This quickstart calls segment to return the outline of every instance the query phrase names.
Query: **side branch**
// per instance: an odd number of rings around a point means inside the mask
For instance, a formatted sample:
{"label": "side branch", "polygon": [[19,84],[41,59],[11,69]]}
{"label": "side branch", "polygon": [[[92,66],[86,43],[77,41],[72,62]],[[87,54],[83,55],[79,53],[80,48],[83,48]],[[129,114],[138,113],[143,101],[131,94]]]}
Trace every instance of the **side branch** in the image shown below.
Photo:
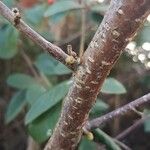
{"label": "side branch", "polygon": [[38,45],[44,50],[49,53],[56,59],[61,62],[65,65],[72,70],[76,70],[75,69],[77,65],[77,62],[74,58],[74,63],[68,64],[70,63],[66,63],[66,59],[70,56],[65,53],[62,49],[51,43],[44,38],[39,34],[29,27],[24,21],[20,19],[16,25],[16,23],[15,18],[16,20],[15,16],[16,17],[14,13],[4,4],[0,1],[0,15],[1,15],[14,25],[18,30],[24,34],[29,38],[35,43]]}
{"label": "side branch", "polygon": [[90,121],[86,124],[85,128],[88,130],[92,129],[97,128],[103,124],[113,119],[114,118],[124,115],[130,111],[131,111],[135,108],[145,104],[149,102],[150,102],[150,93],[149,93],[145,95],[140,98],[137,99],[124,106],[102,116],[98,118],[96,118]]}

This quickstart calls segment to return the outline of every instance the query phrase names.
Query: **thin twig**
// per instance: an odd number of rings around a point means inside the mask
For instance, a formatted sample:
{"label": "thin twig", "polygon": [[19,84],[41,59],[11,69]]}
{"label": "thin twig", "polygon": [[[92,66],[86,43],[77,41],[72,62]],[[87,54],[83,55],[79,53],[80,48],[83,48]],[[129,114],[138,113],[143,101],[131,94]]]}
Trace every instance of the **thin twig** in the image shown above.
{"label": "thin twig", "polygon": [[34,69],[33,63],[29,57],[22,48],[21,53],[21,55],[27,64],[29,68],[37,80],[41,81],[42,80],[48,88],[49,86],[50,88],[50,83],[46,77],[41,73],[38,73],[35,68]]}
{"label": "thin twig", "polygon": [[146,116],[140,119],[133,124],[133,125],[126,129],[114,138],[118,139],[116,140],[120,140],[124,138],[137,128],[143,124],[146,120],[150,119],[150,115]]}
{"label": "thin twig", "polygon": [[[81,22],[81,35],[80,44],[79,57],[81,58],[83,55],[84,51],[85,37],[86,21],[86,9],[82,9],[82,13]],[[86,6],[85,5],[85,4],[84,0],[81,1],[82,5]]]}
{"label": "thin twig", "polygon": [[[51,43],[44,38],[39,34],[32,29],[21,19],[19,20],[15,26],[18,30],[24,34],[38,45],[44,50],[49,53],[56,59],[61,62],[72,70],[76,70],[75,69],[77,65],[75,64],[77,63],[75,60],[74,64],[66,64],[66,59],[69,55],[66,54],[62,49],[55,45]],[[10,22],[14,25],[15,17],[16,17],[12,11],[4,4],[0,1],[0,14],[4,17]]]}
{"label": "thin twig", "polygon": [[39,80],[39,75],[38,74],[33,66],[32,62],[28,56],[23,49],[22,49],[20,53],[22,57],[25,61],[27,64],[30,70],[37,80],[38,78]]}
{"label": "thin twig", "polygon": [[107,122],[117,117],[124,115],[129,111],[132,111],[132,109],[140,106],[149,102],[150,100],[150,93],[149,93],[145,95],[140,98],[137,99],[129,103],[124,106],[102,116],[98,118],[96,118],[90,121],[86,124],[85,128],[89,130],[95,128],[97,128],[102,125],[102,124]]}

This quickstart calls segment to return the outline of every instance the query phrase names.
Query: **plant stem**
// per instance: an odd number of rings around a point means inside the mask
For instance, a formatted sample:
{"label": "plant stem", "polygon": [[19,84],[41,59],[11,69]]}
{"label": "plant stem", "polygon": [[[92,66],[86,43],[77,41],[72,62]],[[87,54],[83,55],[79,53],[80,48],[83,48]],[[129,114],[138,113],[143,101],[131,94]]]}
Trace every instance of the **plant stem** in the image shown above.
{"label": "plant stem", "polygon": [[100,127],[101,125],[117,117],[119,117],[123,115],[124,115],[130,111],[133,111],[133,108],[135,108],[145,104],[149,102],[150,102],[150,93],[149,93],[145,95],[140,98],[137,99],[129,103],[124,106],[117,109],[100,117],[94,119],[90,121],[86,124],[85,128],[89,130],[91,129]]}

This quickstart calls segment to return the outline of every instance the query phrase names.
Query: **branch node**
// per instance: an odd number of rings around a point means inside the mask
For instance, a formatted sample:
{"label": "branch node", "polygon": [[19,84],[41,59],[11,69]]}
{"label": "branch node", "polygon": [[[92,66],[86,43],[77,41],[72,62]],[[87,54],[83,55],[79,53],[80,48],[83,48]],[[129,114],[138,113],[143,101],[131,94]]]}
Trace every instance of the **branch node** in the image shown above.
{"label": "branch node", "polygon": [[80,64],[80,60],[77,56],[77,55],[72,49],[72,45],[67,45],[67,51],[69,56],[65,59],[66,64],[67,64],[71,65],[76,63],[79,64]]}
{"label": "branch node", "polygon": [[86,137],[86,138],[91,141],[95,138],[94,137],[93,133],[89,131],[85,128],[83,126],[83,133]]}
{"label": "branch node", "polygon": [[131,110],[137,114],[141,117],[143,117],[143,113],[137,110],[136,108],[132,107],[131,106]]}
{"label": "branch node", "polygon": [[14,15],[14,26],[16,27],[20,22],[21,16],[18,8],[12,8],[12,11]]}

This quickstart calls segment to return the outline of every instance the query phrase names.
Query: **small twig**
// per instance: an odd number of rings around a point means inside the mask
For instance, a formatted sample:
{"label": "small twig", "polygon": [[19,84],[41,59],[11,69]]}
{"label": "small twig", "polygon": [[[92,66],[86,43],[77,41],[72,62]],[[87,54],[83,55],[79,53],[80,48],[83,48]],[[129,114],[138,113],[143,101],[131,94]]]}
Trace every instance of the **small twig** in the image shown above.
{"label": "small twig", "polygon": [[[81,58],[83,55],[84,51],[85,37],[86,21],[86,9],[82,9],[82,13],[81,22],[81,33],[80,46],[79,57]],[[81,1],[82,5],[86,5],[85,4],[84,0]]]}
{"label": "small twig", "polygon": [[[39,34],[32,29],[21,19],[20,18],[20,13],[18,16],[18,11],[12,11],[4,4],[0,1],[0,15],[1,15],[14,25],[18,30],[24,34],[38,45],[44,50],[49,53],[56,59],[61,62],[65,65],[72,70],[76,70],[76,62],[75,60],[74,64],[66,64],[66,61],[65,61],[68,56],[62,49],[55,45],[51,43],[44,38]],[[16,16],[15,13],[15,12],[17,12]]]}
{"label": "small twig", "polygon": [[85,128],[89,130],[95,128],[97,128],[104,123],[105,123],[113,119],[114,118],[124,115],[129,111],[131,111],[133,108],[138,107],[149,102],[150,100],[150,93],[149,93],[145,95],[140,98],[137,99],[129,103],[124,106],[113,111],[109,113],[98,118],[96,118],[90,121],[86,124]]}
{"label": "small twig", "polygon": [[[65,45],[63,44],[69,43],[74,40],[81,36],[81,35],[82,34],[80,30],[79,32],[77,32],[71,35],[65,39],[63,39],[59,41],[55,42],[55,44],[56,42],[58,46]],[[87,25],[85,31],[87,31],[91,30],[91,25]]]}
{"label": "small twig", "polygon": [[45,85],[49,87],[50,85],[50,83],[47,78],[43,75],[41,74],[43,73],[38,73],[34,67],[32,62],[28,55],[27,55],[23,49],[21,51],[21,55],[27,64],[29,68],[35,77],[36,79],[40,81],[41,79],[45,84]]}
{"label": "small twig", "polygon": [[30,70],[35,77],[35,78],[39,79],[39,75],[38,74],[34,68],[32,62],[28,56],[24,51],[23,48],[20,53],[21,53],[22,58],[24,59],[28,66]]}
{"label": "small twig", "polygon": [[139,111],[135,108],[131,108],[131,110],[135,112],[135,113],[141,117],[143,116],[143,113]]}
{"label": "small twig", "polygon": [[126,129],[114,138],[118,139],[116,140],[120,140],[124,138],[133,131],[140,126],[147,120],[150,119],[150,115],[146,116],[140,119],[133,124],[133,125]]}

